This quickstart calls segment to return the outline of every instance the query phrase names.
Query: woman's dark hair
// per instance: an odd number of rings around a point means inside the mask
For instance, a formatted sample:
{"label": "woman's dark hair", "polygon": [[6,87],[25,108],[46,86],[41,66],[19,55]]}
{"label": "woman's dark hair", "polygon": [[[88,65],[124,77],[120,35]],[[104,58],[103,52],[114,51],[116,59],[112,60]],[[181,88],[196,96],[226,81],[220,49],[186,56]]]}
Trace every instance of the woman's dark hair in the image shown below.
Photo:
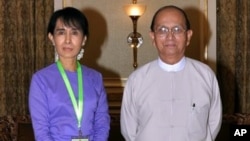
{"label": "woman's dark hair", "polygon": [[188,30],[190,30],[191,26],[190,28],[190,23],[186,13],[185,12],[185,11],[178,7],[173,5],[169,5],[167,6],[162,7],[158,10],[157,10],[153,17],[150,28],[152,32],[153,31],[154,31],[155,20],[158,14],[162,11],[166,9],[172,9],[170,8],[175,9],[181,12],[185,19],[185,23],[187,31]]}
{"label": "woman's dark hair", "polygon": [[54,12],[50,19],[48,26],[47,33],[55,34],[54,33],[54,32],[57,20],[59,19],[67,26],[71,27],[73,26],[78,28],[82,31],[84,35],[88,36],[89,35],[88,24],[87,18],[85,16],[82,12],[75,8],[71,7],[67,7],[62,9],[61,9]]}

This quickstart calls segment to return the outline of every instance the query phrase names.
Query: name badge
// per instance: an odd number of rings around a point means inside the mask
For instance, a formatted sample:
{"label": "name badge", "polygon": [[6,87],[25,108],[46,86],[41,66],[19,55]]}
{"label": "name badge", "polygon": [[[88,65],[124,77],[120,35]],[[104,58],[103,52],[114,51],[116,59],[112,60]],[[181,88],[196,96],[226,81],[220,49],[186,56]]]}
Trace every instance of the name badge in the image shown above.
{"label": "name badge", "polygon": [[90,141],[87,139],[73,139],[70,141]]}
{"label": "name badge", "polygon": [[77,136],[79,137],[72,137],[71,141],[89,141],[88,137],[79,136],[81,137]]}

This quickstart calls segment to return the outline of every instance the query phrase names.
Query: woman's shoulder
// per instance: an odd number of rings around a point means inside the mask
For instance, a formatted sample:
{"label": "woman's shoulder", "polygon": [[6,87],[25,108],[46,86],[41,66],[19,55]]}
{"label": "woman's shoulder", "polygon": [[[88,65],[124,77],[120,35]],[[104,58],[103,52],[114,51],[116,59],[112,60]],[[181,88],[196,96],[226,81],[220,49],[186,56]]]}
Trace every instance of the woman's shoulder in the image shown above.
{"label": "woman's shoulder", "polygon": [[102,74],[97,70],[95,69],[82,64],[82,70],[85,75],[89,75],[93,76],[94,75],[98,75],[98,76]]}
{"label": "woman's shoulder", "polygon": [[35,74],[49,74],[54,72],[58,70],[57,69],[56,63],[53,63],[49,65],[36,71]]}

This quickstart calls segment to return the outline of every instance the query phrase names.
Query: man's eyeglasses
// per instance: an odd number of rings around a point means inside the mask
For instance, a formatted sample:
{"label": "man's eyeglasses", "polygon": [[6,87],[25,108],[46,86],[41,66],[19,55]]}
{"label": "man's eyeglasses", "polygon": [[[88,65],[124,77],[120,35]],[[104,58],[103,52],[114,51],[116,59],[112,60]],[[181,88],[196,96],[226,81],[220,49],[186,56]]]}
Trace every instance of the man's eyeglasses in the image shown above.
{"label": "man's eyeglasses", "polygon": [[161,27],[157,28],[156,28],[154,32],[155,32],[157,36],[161,37],[165,37],[170,33],[175,36],[177,36],[185,32],[187,30],[182,27],[178,26],[177,26],[170,28],[170,29],[164,26]]}

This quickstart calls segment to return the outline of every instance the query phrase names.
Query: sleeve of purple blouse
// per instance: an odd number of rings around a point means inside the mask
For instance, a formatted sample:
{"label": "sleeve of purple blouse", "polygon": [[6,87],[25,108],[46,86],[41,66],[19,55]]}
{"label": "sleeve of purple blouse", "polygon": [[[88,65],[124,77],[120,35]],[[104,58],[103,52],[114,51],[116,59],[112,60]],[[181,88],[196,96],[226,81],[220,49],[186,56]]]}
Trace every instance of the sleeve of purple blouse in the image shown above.
{"label": "sleeve of purple blouse", "polygon": [[95,130],[94,141],[106,141],[108,140],[110,125],[110,119],[108,107],[107,96],[103,83],[103,80],[101,75],[100,74],[101,78],[100,76],[97,80],[98,85],[97,83],[96,87],[97,86],[96,88],[99,94],[99,98],[97,110],[95,116],[95,121],[94,126]]}
{"label": "sleeve of purple blouse", "polygon": [[32,124],[36,141],[53,141],[49,133],[48,110],[48,105],[46,100],[46,96],[44,92],[43,93],[44,88],[44,85],[37,75],[33,75],[30,86],[29,97],[29,108],[32,121]]}

